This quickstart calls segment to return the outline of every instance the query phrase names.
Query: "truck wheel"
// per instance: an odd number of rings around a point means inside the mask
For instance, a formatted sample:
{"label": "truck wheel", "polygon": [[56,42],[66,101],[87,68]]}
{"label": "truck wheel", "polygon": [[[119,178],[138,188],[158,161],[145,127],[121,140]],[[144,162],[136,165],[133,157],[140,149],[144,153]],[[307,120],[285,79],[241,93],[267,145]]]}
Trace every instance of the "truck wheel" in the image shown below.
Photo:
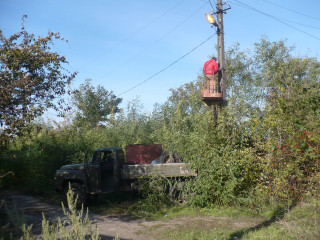
{"label": "truck wheel", "polygon": [[[174,161],[173,155],[172,152],[165,151],[160,155],[159,160],[159,162],[162,163],[173,163]],[[172,157],[170,159],[170,153]]]}
{"label": "truck wheel", "polygon": [[185,183],[183,182],[178,182],[172,186],[169,190],[169,200],[172,202],[177,202],[182,203],[183,201],[183,190],[185,186]]}
{"label": "truck wheel", "polygon": [[179,163],[183,162],[183,160],[181,156],[179,155],[181,154],[175,153],[177,152],[173,153],[171,151],[171,156],[172,156],[170,159],[170,152],[165,151],[165,152],[162,153],[159,158],[159,162],[162,163]]}
{"label": "truck wheel", "polygon": [[174,159],[175,163],[182,163],[183,161],[183,160],[182,156],[178,153],[177,152],[173,154]]}
{"label": "truck wheel", "polygon": [[[87,195],[84,187],[79,183],[70,183],[70,187],[72,191],[74,192],[76,198],[77,197],[78,197],[76,205],[77,208],[81,208],[83,204],[85,204],[87,200]],[[67,197],[67,194],[69,187],[66,187],[65,192],[65,199]],[[67,202],[67,199],[65,201]]]}
{"label": "truck wheel", "polygon": [[174,202],[178,199],[179,193],[177,186],[176,185],[174,186],[170,189],[169,190],[169,198],[170,202]]}

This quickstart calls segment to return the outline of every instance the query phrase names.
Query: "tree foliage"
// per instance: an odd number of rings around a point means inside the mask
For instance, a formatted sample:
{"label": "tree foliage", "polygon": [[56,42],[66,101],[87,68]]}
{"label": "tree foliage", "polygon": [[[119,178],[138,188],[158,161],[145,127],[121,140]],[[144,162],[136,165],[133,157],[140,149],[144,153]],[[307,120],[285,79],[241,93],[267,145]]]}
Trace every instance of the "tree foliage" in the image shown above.
{"label": "tree foliage", "polygon": [[114,114],[120,111],[118,105],[122,102],[121,98],[116,97],[116,95],[111,91],[106,90],[103,86],[98,85],[96,90],[90,83],[91,79],[87,79],[85,83],[80,85],[80,89],[74,92],[72,97],[74,105],[75,105],[78,111],[77,112],[75,118],[76,125],[81,126],[86,125],[92,127],[96,127],[99,123],[108,121],[108,117],[110,114]]}
{"label": "tree foliage", "polygon": [[42,115],[47,108],[61,109],[63,100],[57,97],[64,95],[66,91],[66,87],[75,76],[75,72],[71,74],[62,66],[68,63],[65,57],[61,56],[57,53],[52,51],[51,47],[54,45],[54,40],[59,39],[63,40],[58,33],[49,32],[47,36],[41,37],[36,37],[25,30],[24,22],[25,16],[24,16],[20,32],[14,34],[8,38],[0,31],[0,92],[0,123],[7,133],[11,134],[18,131],[36,117]]}

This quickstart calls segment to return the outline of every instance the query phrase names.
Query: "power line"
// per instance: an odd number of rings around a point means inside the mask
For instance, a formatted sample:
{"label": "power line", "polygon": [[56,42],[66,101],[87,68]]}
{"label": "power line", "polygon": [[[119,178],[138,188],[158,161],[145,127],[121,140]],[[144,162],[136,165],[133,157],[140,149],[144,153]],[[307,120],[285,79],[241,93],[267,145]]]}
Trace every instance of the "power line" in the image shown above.
{"label": "power line", "polygon": [[234,3],[242,7],[255,11],[271,18],[288,26],[309,36],[318,40],[320,40],[320,38],[317,37],[305,31],[298,28],[287,23],[282,20],[281,20],[277,17],[271,15],[261,11],[248,5],[241,2],[237,0],[231,0],[236,2],[234,2]]}
{"label": "power line", "polygon": [[189,15],[178,24],[175,26],[161,37],[144,48],[139,52],[132,57],[122,62],[122,63],[115,67],[105,74],[104,74],[96,79],[97,80],[101,79],[102,77],[115,71],[119,69],[124,66],[125,66],[125,64],[133,60],[139,56],[144,52],[152,47],[162,40],[182,25],[189,19],[204,7],[207,3],[206,3],[196,10]]}
{"label": "power line", "polygon": [[269,1],[267,0],[260,0],[266,2],[273,5],[287,10],[303,16],[314,19],[319,20],[320,20],[320,18],[315,17],[305,14],[289,8],[283,6]]}
{"label": "power line", "polygon": [[[270,16],[274,17],[272,18],[277,18],[284,21],[293,23],[299,25],[306,27],[312,28],[315,29],[320,29],[320,27],[311,26],[309,25],[298,22],[283,18],[275,16],[270,14]],[[239,6],[242,6],[238,4],[236,4]],[[261,0],[264,1],[266,0]]]}
{"label": "power line", "polygon": [[143,31],[143,30],[151,25],[169,12],[186,0],[180,0],[179,2],[174,5],[158,16],[143,26],[139,29],[134,32],[125,38],[117,42],[107,50],[103,51],[97,55],[80,67],[80,69],[84,68],[84,67],[93,62],[98,58],[104,55],[112,50],[116,47],[124,43],[134,36]]}
{"label": "power line", "polygon": [[119,94],[118,96],[120,96],[134,89],[150,80],[161,73],[162,72],[169,68],[188,55],[201,46],[208,41],[214,36],[217,34],[215,33],[209,37],[204,41],[195,47],[187,53],[182,56],[170,64],[166,67],[154,74],[149,77],[143,81],[139,83],[127,90]]}
{"label": "power line", "polygon": [[211,0],[209,0],[210,5],[211,5],[212,9],[214,9],[214,7],[212,3],[211,2]]}
{"label": "power line", "polygon": [[273,15],[273,17],[283,20],[289,22],[299,25],[306,27],[307,27],[315,29],[320,29],[320,27],[316,27],[305,24],[304,24],[290,20],[279,17],[277,17]]}

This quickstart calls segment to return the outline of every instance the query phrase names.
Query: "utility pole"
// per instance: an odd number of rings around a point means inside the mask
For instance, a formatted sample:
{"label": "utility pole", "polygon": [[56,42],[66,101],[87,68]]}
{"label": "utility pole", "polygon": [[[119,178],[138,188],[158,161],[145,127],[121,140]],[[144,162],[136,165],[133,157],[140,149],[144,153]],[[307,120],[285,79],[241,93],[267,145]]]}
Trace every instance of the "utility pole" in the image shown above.
{"label": "utility pole", "polygon": [[[229,7],[224,9],[224,5],[221,0],[217,0],[216,7],[216,13],[213,9],[211,14],[206,14],[207,21],[217,28],[217,34],[218,56],[219,69],[218,74],[218,83],[220,84],[219,95],[213,96],[217,93],[210,94],[210,89],[208,95],[205,94],[208,92],[203,91],[202,99],[207,103],[207,105],[211,107],[213,123],[216,127],[219,107],[222,105],[226,95],[225,84],[225,61],[224,38],[224,34],[223,15],[227,10],[231,9],[230,4]],[[208,98],[209,105],[206,101],[206,97],[211,94],[212,99]],[[213,16],[216,15],[217,20],[216,22]],[[219,101],[212,101],[214,98]],[[210,0],[209,0],[210,4],[211,4]]]}
{"label": "utility pole", "polygon": [[218,83],[220,83],[220,85],[222,92],[222,100],[221,102],[217,102],[211,105],[211,107],[213,123],[216,127],[217,124],[219,106],[221,106],[222,102],[224,101],[226,92],[224,87],[225,79],[224,67],[225,63],[224,39],[224,33],[223,16],[224,12],[223,7],[222,0],[217,0],[216,8],[217,24],[217,36],[218,56],[219,69],[218,74]]}
{"label": "utility pole", "polygon": [[223,15],[227,9],[223,11],[223,7],[222,0],[217,0],[216,10],[217,16],[217,23],[218,25],[217,30],[217,34],[218,54],[218,61],[220,65],[219,69],[220,69],[218,76],[219,81],[221,84],[222,94],[223,100],[225,99],[226,91],[224,87],[225,81],[225,59],[224,40],[224,32],[223,19]]}

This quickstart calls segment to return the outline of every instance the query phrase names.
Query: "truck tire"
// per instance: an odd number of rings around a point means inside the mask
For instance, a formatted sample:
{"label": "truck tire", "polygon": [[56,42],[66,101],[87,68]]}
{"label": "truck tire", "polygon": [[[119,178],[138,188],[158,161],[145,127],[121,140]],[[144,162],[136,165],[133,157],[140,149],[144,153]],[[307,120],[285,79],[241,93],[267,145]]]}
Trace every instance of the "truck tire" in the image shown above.
{"label": "truck tire", "polygon": [[166,151],[162,153],[159,158],[159,162],[162,163],[168,163],[170,159],[170,156],[168,151]]}
{"label": "truck tire", "polygon": [[[76,206],[79,210],[86,202],[87,200],[87,194],[85,189],[82,184],[78,183],[70,183],[70,187],[73,192],[74,192],[76,198],[77,197],[78,197],[76,205]],[[67,204],[67,194],[69,187],[66,187],[65,192],[65,201]]]}
{"label": "truck tire", "polygon": [[182,163],[183,162],[183,158],[182,157],[179,153],[175,152],[173,155],[175,163]]}
{"label": "truck tire", "polygon": [[174,201],[178,200],[179,196],[179,191],[176,185],[174,186],[170,189],[169,190],[169,198],[170,202],[176,202]]}
{"label": "truck tire", "polygon": [[175,202],[177,202],[182,203],[183,201],[182,191],[185,186],[185,183],[181,182],[179,182],[175,184],[169,189],[169,200],[174,203]]}
{"label": "truck tire", "polygon": [[173,153],[172,152],[172,157],[170,160],[170,152],[166,151],[162,153],[159,158],[159,162],[162,163],[182,163],[183,161],[183,160],[180,154],[176,153],[177,152]]}

